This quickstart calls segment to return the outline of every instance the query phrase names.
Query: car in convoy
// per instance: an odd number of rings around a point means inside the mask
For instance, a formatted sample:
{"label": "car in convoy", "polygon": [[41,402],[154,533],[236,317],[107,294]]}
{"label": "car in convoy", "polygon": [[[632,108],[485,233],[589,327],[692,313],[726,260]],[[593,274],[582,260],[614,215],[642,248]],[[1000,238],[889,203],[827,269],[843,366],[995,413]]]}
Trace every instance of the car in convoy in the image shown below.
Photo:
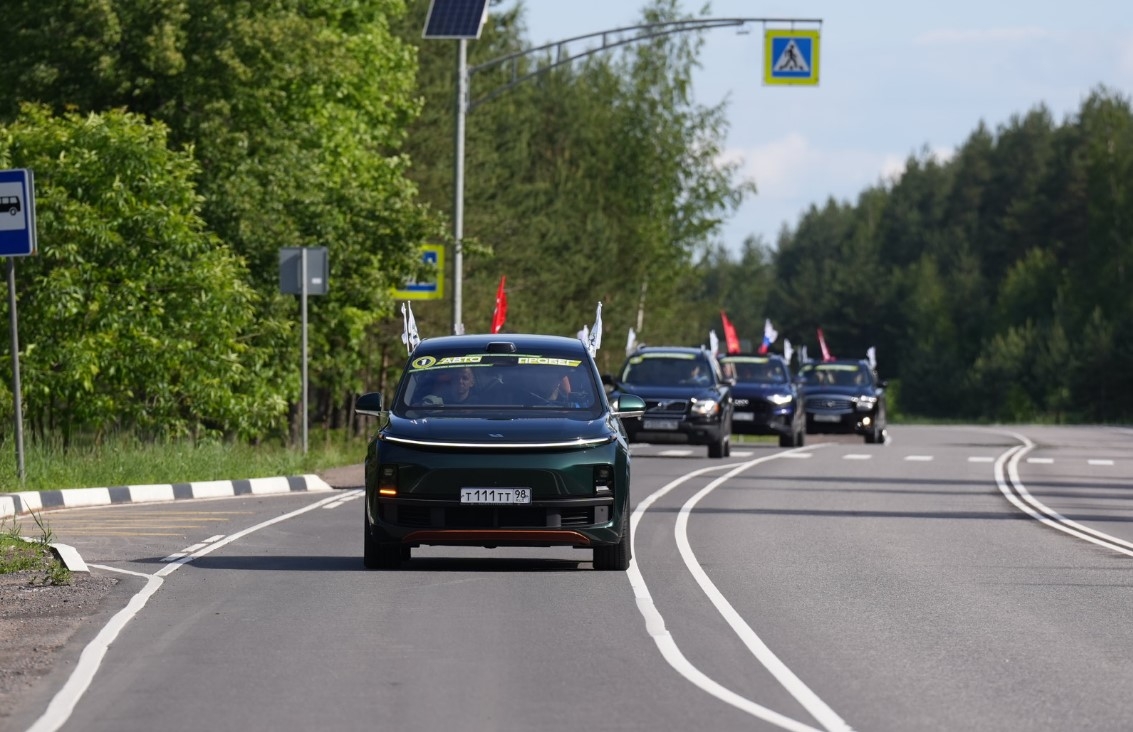
{"label": "car in convoy", "polygon": [[838,433],[863,435],[866,443],[881,443],[885,441],[887,425],[885,390],[886,382],[878,379],[867,360],[836,359],[829,361],[806,363],[799,369],[799,378],[803,386],[803,397],[806,415],[806,432],[811,433]]}
{"label": "car in convoy", "polygon": [[409,558],[414,547],[425,545],[464,546],[568,546],[593,550],[593,567],[600,570],[626,570],[630,560],[630,452],[624,424],[645,412],[644,400],[627,393],[610,403],[591,355],[581,340],[554,336],[508,334],[446,336],[422,340],[414,349],[388,406],[379,392],[365,394],[356,399],[355,412],[379,418],[378,429],[369,444],[365,464],[365,510],[364,565],[371,569],[393,569]]}
{"label": "car in convoy", "polygon": [[617,375],[608,375],[604,380],[611,388],[611,397],[623,394],[632,394],[645,399],[645,413],[642,419],[625,423],[631,441],[652,444],[678,444],[707,445],[708,457],[721,458],[730,455],[730,438],[733,422],[732,384],[723,374],[716,358],[704,348],[651,346],[639,348],[629,355]]}
{"label": "car in convoy", "polygon": [[806,419],[800,396],[800,389],[792,378],[789,367],[783,357],[777,354],[728,354],[718,358],[726,376],[734,378],[732,393],[734,406],[732,433],[748,435],[778,435],[780,447],[796,447],[805,445]]}

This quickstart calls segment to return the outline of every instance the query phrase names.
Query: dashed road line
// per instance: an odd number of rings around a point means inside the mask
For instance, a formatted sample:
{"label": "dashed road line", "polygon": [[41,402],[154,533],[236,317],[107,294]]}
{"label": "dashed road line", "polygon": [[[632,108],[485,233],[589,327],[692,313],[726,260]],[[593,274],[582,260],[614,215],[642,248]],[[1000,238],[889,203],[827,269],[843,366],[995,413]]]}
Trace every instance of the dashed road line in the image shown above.
{"label": "dashed road line", "polygon": [[905,461],[916,462],[930,462],[934,460],[934,456],[928,455],[910,455],[905,457]]}
{"label": "dashed road line", "polygon": [[1115,463],[1115,461],[1111,459],[1089,459],[1087,464],[1094,466],[1113,466]]}
{"label": "dashed road line", "polygon": [[870,454],[861,454],[851,453],[843,456],[843,460],[855,460],[859,461],[872,459],[873,456]]}

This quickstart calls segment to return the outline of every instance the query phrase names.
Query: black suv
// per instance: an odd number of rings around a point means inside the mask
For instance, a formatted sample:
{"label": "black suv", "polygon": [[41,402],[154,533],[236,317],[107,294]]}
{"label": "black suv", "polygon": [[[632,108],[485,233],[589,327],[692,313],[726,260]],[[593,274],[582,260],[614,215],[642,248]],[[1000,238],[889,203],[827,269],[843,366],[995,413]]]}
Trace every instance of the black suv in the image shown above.
{"label": "black suv", "polygon": [[866,443],[881,443],[885,441],[887,427],[885,393],[886,382],[878,379],[867,360],[833,360],[806,364],[800,369],[799,376],[803,384],[803,396],[806,414],[806,432],[811,433],[847,433],[863,435]]}
{"label": "black suv", "polygon": [[618,375],[604,379],[611,388],[610,399],[615,399],[622,393],[634,394],[645,399],[646,409],[643,419],[625,420],[624,425],[630,441],[659,444],[676,443],[708,446],[708,456],[714,459],[730,455],[730,438],[733,422],[732,384],[724,376],[716,358],[705,349],[684,347],[654,347],[641,347],[628,357]]}
{"label": "black suv", "polygon": [[782,356],[775,354],[761,355],[731,354],[718,358],[726,376],[734,377],[733,396],[734,403],[733,434],[778,435],[780,447],[797,447],[805,444],[806,420],[798,385],[792,380],[789,368]]}

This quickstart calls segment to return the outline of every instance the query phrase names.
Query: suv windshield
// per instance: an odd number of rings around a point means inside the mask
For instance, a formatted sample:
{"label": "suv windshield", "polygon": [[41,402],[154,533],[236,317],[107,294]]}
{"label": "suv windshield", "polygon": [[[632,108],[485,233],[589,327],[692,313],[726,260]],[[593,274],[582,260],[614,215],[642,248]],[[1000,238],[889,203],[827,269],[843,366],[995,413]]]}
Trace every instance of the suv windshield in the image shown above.
{"label": "suv windshield", "polygon": [[725,367],[726,371],[730,370],[738,383],[785,383],[789,381],[788,375],[781,362],[765,357],[739,357],[722,359],[721,364]]}
{"label": "suv windshield", "polygon": [[686,385],[711,385],[714,381],[712,366],[705,357],[691,353],[641,353],[630,357],[623,370],[621,381],[625,383],[645,386]]}
{"label": "suv windshield", "polygon": [[807,386],[871,386],[874,382],[866,364],[846,363],[820,363],[806,366],[800,372]]}
{"label": "suv windshield", "polygon": [[468,410],[505,410],[521,412],[508,415],[514,417],[531,410],[566,410],[577,416],[593,419],[600,415],[602,406],[597,397],[599,391],[591,366],[576,353],[501,354],[440,352],[413,357],[399,386],[393,410],[395,414],[412,418],[427,414],[431,416],[468,415]]}

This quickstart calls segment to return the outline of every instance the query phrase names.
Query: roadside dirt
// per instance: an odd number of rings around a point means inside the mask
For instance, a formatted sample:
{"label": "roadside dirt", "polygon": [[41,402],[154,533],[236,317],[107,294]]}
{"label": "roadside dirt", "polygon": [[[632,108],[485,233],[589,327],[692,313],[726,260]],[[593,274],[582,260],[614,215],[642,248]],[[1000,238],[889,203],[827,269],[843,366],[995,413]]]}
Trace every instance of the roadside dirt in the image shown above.
{"label": "roadside dirt", "polygon": [[61,651],[75,634],[97,618],[107,597],[119,582],[117,578],[78,573],[72,573],[71,584],[56,586],[43,584],[44,572],[37,569],[0,575],[0,730],[6,730],[8,717],[22,695],[51,671]]}

